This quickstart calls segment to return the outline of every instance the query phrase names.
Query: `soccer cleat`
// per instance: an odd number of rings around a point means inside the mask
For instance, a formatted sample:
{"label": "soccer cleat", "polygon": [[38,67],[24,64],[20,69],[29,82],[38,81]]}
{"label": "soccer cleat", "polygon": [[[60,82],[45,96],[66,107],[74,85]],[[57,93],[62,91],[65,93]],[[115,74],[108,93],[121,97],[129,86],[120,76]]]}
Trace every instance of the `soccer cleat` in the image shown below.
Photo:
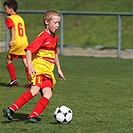
{"label": "soccer cleat", "polygon": [[28,83],[24,86],[26,89],[30,89],[32,84],[33,83]]}
{"label": "soccer cleat", "polygon": [[35,117],[31,117],[29,118],[24,122],[27,123],[34,123],[41,124],[41,118]]}
{"label": "soccer cleat", "polygon": [[6,86],[7,87],[11,87],[18,84],[18,80],[16,78],[15,80],[11,80]]}
{"label": "soccer cleat", "polygon": [[4,117],[5,117],[9,120],[11,121],[13,118],[13,116],[14,112],[9,108],[5,108],[4,110],[3,108],[3,113]]}

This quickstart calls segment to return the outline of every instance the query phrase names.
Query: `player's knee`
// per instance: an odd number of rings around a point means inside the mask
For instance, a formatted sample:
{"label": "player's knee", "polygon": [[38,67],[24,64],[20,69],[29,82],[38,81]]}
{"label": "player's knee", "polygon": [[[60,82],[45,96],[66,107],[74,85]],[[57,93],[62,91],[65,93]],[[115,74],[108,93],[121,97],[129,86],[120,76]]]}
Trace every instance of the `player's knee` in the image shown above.
{"label": "player's knee", "polygon": [[39,91],[39,87],[37,86],[32,86],[30,92],[31,90],[32,95],[35,96],[37,95]]}
{"label": "player's knee", "polygon": [[38,93],[39,92],[31,91],[32,96],[35,97]]}
{"label": "player's knee", "polygon": [[44,94],[43,92],[43,97],[46,97],[47,99],[51,99],[52,95],[52,91],[51,90],[47,90],[47,92],[46,90]]}
{"label": "player's knee", "polygon": [[6,60],[7,64],[9,64],[13,63],[12,60],[8,59]]}

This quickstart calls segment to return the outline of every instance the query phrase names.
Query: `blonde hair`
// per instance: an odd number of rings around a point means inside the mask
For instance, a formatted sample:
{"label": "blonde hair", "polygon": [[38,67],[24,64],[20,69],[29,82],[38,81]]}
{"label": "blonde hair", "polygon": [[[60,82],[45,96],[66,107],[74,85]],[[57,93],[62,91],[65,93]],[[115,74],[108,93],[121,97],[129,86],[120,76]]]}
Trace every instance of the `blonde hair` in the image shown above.
{"label": "blonde hair", "polygon": [[46,20],[50,21],[52,18],[52,16],[60,16],[61,18],[61,14],[58,12],[54,10],[49,10],[44,13],[43,21],[45,26],[46,26],[45,21]]}

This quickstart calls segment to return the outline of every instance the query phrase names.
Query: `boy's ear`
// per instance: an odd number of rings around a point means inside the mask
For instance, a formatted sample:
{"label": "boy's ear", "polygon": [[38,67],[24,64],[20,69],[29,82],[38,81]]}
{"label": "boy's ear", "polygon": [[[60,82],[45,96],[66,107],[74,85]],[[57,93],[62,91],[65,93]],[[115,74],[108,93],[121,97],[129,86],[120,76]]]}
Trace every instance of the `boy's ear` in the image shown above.
{"label": "boy's ear", "polygon": [[14,11],[12,7],[10,8],[10,12],[13,12]]}
{"label": "boy's ear", "polygon": [[49,23],[49,21],[47,20],[45,20],[45,24],[48,25]]}

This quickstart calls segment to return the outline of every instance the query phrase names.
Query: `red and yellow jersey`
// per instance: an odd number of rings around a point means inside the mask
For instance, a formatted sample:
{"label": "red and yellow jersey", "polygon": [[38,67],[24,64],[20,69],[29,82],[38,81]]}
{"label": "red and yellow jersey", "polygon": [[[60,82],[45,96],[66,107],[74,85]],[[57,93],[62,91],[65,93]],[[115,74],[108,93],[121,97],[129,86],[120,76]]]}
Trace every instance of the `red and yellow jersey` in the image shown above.
{"label": "red and yellow jersey", "polygon": [[17,15],[12,15],[7,18],[6,19],[6,24],[9,30],[10,29],[13,27],[15,28],[15,35],[13,43],[10,49],[9,50],[9,54],[20,55],[24,55],[26,54],[24,50],[24,49],[28,44],[28,42],[26,34],[24,21],[20,16],[16,14]]}
{"label": "red and yellow jersey", "polygon": [[32,57],[32,61],[33,67],[34,67],[36,71],[36,75],[38,75],[43,74],[51,77],[53,82],[53,86],[54,85],[56,81],[55,80],[53,72],[54,68],[55,60],[55,54],[57,54],[57,47],[58,37],[56,35],[53,37],[45,31],[42,32],[27,46],[25,50],[29,50],[31,51],[33,56]]}

